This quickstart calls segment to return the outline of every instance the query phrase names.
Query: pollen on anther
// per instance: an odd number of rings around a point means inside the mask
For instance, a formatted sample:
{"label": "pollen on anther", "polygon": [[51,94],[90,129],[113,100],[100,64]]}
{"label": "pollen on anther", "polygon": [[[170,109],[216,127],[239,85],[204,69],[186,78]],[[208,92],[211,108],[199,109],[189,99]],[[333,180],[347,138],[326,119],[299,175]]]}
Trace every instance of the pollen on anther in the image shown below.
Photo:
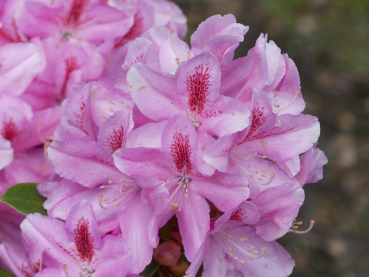
{"label": "pollen on anther", "polygon": [[109,99],[108,102],[112,104],[114,104],[114,102],[113,101]]}
{"label": "pollen on anther", "polygon": [[114,183],[113,180],[109,180],[108,183],[110,184]]}

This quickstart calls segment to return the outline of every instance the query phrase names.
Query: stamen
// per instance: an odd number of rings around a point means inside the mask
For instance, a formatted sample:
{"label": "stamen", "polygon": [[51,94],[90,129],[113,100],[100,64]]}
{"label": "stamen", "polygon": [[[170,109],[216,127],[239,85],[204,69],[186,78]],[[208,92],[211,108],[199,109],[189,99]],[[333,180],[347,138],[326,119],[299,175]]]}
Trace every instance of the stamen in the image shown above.
{"label": "stamen", "polygon": [[173,42],[173,40],[174,30],[170,30],[170,41],[173,52],[176,58],[175,59],[175,60],[177,64],[178,66],[180,62],[180,61],[179,57],[176,52],[175,49]]}
{"label": "stamen", "polygon": [[274,108],[277,110],[283,109],[288,107],[292,105],[296,100],[299,94],[299,91],[295,91],[295,94],[293,99],[290,103],[283,107],[279,107],[281,106],[277,104],[274,104]]}
{"label": "stamen", "polygon": [[126,198],[131,196],[136,193],[140,190],[140,188],[133,180],[133,184],[123,191],[123,185],[114,182],[110,180],[108,183],[111,185],[109,185],[105,184],[99,187],[102,189],[108,189],[106,192],[106,199],[101,193],[98,197],[99,206],[103,209],[107,209],[111,208],[116,207]]}
{"label": "stamen", "polygon": [[40,131],[41,125],[44,123],[41,121],[39,121],[37,127],[36,132],[38,137],[41,141],[41,142],[45,144],[46,142],[47,144],[47,140],[41,135],[41,129]]}
{"label": "stamen", "polygon": [[291,223],[291,226],[288,231],[291,232],[295,233],[296,234],[305,234],[309,232],[313,227],[315,223],[315,220],[310,220],[310,224],[308,228],[304,231],[298,231],[298,226],[295,225],[301,225],[302,223],[302,221],[298,222],[297,223],[295,219],[294,222]]}
{"label": "stamen", "polygon": [[189,180],[187,178],[183,177],[181,177],[176,188],[173,193],[172,193],[170,198],[171,202],[170,207],[175,213],[181,211],[181,209],[184,199],[187,199],[184,201],[189,201],[188,198],[189,197],[188,192],[188,184]]}
{"label": "stamen", "polygon": [[305,234],[309,232],[313,227],[315,223],[315,220],[310,220],[310,224],[308,228],[309,229],[307,229],[304,231],[300,231],[294,230],[294,233],[299,234]]}
{"label": "stamen", "polygon": [[252,260],[255,258],[259,258],[263,256],[267,248],[262,246],[261,251],[255,250],[255,246],[250,245],[245,242],[248,239],[239,237],[236,233],[232,232],[230,228],[220,229],[216,234],[212,235],[216,241],[220,244],[229,257],[233,257],[234,259],[240,261],[242,264],[246,258],[250,258]]}

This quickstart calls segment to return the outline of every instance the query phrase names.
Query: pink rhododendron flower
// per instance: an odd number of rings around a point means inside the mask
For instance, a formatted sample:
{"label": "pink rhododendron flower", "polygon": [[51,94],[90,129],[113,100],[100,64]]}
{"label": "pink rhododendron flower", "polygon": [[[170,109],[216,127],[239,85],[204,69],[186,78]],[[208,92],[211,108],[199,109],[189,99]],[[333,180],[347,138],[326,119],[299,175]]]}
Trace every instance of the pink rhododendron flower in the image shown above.
{"label": "pink rhododendron flower", "polygon": [[91,205],[86,201],[82,201],[73,207],[67,218],[65,223],[55,219],[36,214],[29,215],[21,225],[22,232],[28,243],[32,245],[36,243],[44,248],[43,264],[48,267],[57,268],[62,273],[73,276],[75,275],[90,276],[110,276],[108,275],[126,276],[129,270],[131,261],[129,248],[125,241],[120,237],[108,235],[101,239],[98,229],[95,216]]}
{"label": "pink rhododendron flower", "polygon": [[178,219],[187,258],[192,260],[203,241],[209,228],[209,207],[205,199],[207,199],[216,205],[222,212],[234,207],[250,196],[246,180],[240,176],[217,173],[211,177],[207,177],[201,174],[196,167],[197,159],[197,148],[198,136],[195,127],[186,113],[182,113],[173,117],[165,126],[161,138],[161,148],[123,148],[117,151],[114,156],[116,166],[128,175],[135,174],[147,176],[157,176],[161,180],[167,183],[167,187],[171,195],[167,212],[158,219],[160,221],[165,220],[159,225],[163,225],[175,212]]}
{"label": "pink rhododendron flower", "polygon": [[204,271],[202,276],[232,276],[231,272],[235,270],[242,272],[243,276],[287,276],[291,274],[294,263],[289,254],[276,242],[267,242],[257,235],[253,229],[244,225],[258,221],[258,212],[252,204],[245,202],[235,209],[225,213],[216,221],[212,223],[212,228],[187,272],[188,276],[195,276],[202,262],[204,267]]}
{"label": "pink rhododendron flower", "polygon": [[31,277],[35,276],[37,277],[40,275],[38,274],[42,269],[42,255],[44,250],[42,245],[38,244],[34,244],[30,247],[29,251],[29,255],[28,257],[22,252],[11,244],[5,243],[0,245],[0,257],[6,264],[16,276],[23,277]]}

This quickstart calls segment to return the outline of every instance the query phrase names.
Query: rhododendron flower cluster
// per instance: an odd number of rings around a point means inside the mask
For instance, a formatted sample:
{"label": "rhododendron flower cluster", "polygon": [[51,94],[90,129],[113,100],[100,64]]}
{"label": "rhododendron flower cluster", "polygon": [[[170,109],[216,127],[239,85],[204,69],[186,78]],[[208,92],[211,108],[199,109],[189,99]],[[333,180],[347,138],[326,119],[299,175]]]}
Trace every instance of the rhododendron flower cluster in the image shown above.
{"label": "rhododendron flower cluster", "polygon": [[233,15],[215,15],[203,22],[191,36],[191,46],[182,40],[187,30],[185,17],[177,6],[164,0],[119,1],[115,0],[7,0],[0,4],[0,195],[16,184],[26,182],[38,183],[38,191],[47,200],[42,204],[48,216],[36,213],[26,216],[0,201],[0,266],[18,276],[29,277],[54,276],[58,277],[153,276],[145,273],[150,263],[163,276],[196,276],[200,270],[204,277],[224,276],[277,277],[290,275],[295,264],[292,258],[275,240],[289,233],[302,234],[313,228],[313,219],[306,231],[299,231],[296,218],[304,199],[304,185],[318,181],[323,177],[322,168],[328,162],[323,152],[316,147],[321,128],[316,117],[303,114],[305,103],[302,96],[298,71],[293,61],[262,33],[246,57],[234,59],[234,51],[244,39],[249,28],[238,23]]}

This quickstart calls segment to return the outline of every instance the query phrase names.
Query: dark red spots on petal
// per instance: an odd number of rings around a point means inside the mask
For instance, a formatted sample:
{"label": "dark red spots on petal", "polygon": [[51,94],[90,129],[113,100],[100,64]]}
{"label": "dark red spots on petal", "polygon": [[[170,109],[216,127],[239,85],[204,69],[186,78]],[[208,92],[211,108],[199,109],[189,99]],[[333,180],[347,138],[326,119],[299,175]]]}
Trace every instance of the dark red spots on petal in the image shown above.
{"label": "dark red spots on petal", "polygon": [[247,218],[247,214],[245,210],[243,209],[239,209],[235,211],[231,214],[230,220],[232,220],[240,222],[246,221],[244,220]]}
{"label": "dark red spots on petal", "polygon": [[94,240],[91,233],[89,231],[89,227],[90,223],[89,220],[83,217],[78,220],[77,225],[74,231],[74,239],[76,247],[76,250],[77,254],[81,261],[87,262],[91,262],[95,254],[94,245]]}
{"label": "dark red spots on petal", "polygon": [[2,137],[10,141],[12,141],[20,132],[17,126],[11,118],[8,122],[4,122],[3,124],[3,128],[1,132]]}
{"label": "dark red spots on petal", "polygon": [[84,101],[82,101],[80,106],[79,111],[74,113],[75,118],[77,123],[78,123],[79,127],[79,128],[83,130],[83,121],[84,113],[86,105]]}
{"label": "dark red spots on petal", "polygon": [[267,118],[264,115],[264,107],[260,108],[261,107],[257,107],[253,110],[252,115],[252,121],[250,129],[246,139],[249,140],[250,140],[257,136],[255,135],[260,135],[260,132],[259,132],[261,128],[265,123]]}
{"label": "dark red spots on petal", "polygon": [[65,68],[65,74],[61,90],[61,98],[64,99],[66,95],[66,92],[67,84],[70,74],[75,70],[79,68],[79,66],[77,62],[77,58],[75,55],[64,60]]}
{"label": "dark red spots on petal", "polygon": [[134,21],[133,25],[126,35],[119,41],[117,43],[115,47],[116,48],[118,48],[124,46],[127,42],[131,41],[140,36],[145,31],[144,28],[144,18],[140,11],[138,11],[134,16]]}
{"label": "dark red spots on petal", "polygon": [[72,0],[71,3],[70,8],[67,14],[64,19],[64,25],[67,26],[77,27],[83,23],[80,19],[87,7],[90,1],[91,0]]}
{"label": "dark red spots on petal", "polygon": [[33,277],[33,274],[27,265],[24,265],[23,262],[21,267],[18,267],[18,269],[25,275],[23,276],[29,277]]}
{"label": "dark red spots on petal", "polygon": [[186,88],[187,94],[189,98],[189,104],[191,111],[197,113],[195,114],[200,114],[208,100],[208,97],[210,93],[210,69],[209,67],[204,68],[203,63],[195,68],[195,74],[189,75],[186,81]]}
{"label": "dark red spots on petal", "polygon": [[41,268],[41,263],[40,259],[38,259],[33,263],[32,268],[33,274],[35,274],[39,272],[40,272]]}
{"label": "dark red spots on petal", "polygon": [[121,148],[123,142],[124,132],[123,126],[119,126],[121,127],[117,129],[114,129],[107,139],[107,144],[109,148],[111,153],[113,153],[117,150]]}
{"label": "dark red spots on petal", "polygon": [[171,147],[171,156],[175,164],[178,171],[182,174],[187,174],[191,173],[192,169],[192,165],[190,159],[192,151],[192,149],[190,145],[189,135],[183,135],[177,132],[178,133],[175,133],[173,137],[173,141]]}
{"label": "dark red spots on petal", "polygon": [[135,63],[138,63],[142,61],[144,56],[144,53],[142,53],[138,55],[135,60]]}

